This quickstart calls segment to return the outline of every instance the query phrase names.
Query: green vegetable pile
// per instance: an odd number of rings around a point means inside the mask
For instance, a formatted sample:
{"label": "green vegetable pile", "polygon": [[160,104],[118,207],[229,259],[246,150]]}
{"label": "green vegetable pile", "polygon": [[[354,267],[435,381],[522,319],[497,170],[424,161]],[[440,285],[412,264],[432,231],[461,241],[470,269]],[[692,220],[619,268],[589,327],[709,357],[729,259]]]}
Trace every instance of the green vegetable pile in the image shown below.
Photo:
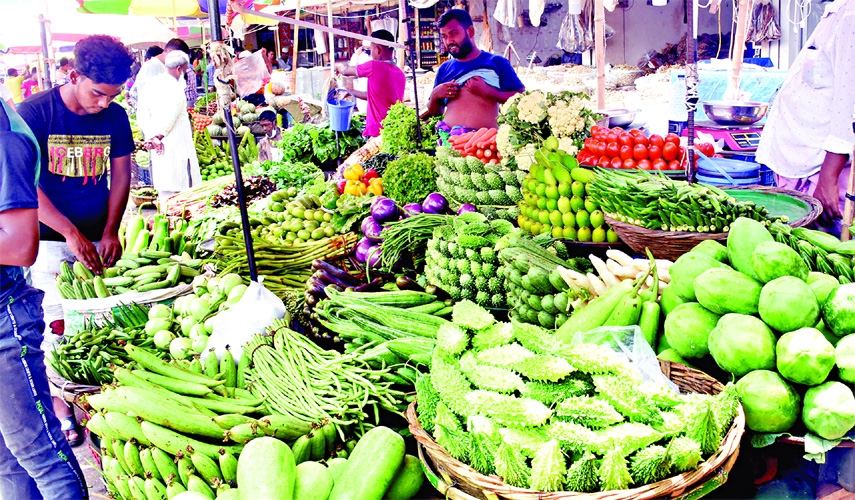
{"label": "green vegetable pile", "polygon": [[463,301],[454,305],[452,323],[439,328],[429,374],[416,383],[419,420],[448,453],[484,474],[496,474],[512,486],[541,491],[566,491],[589,492],[626,489],[662,480],[679,473],[695,470],[700,462],[717,451],[739,408],[735,387],[729,384],[720,395],[677,394],[664,385],[642,381],[640,370],[607,347],[589,344],[566,345],[545,329],[520,323],[496,323],[490,313],[471,302]]}
{"label": "green vegetable pile", "polygon": [[278,162],[270,161],[266,161],[262,163],[256,161],[244,167],[244,174],[252,176],[263,176],[268,178],[275,183],[279,189],[292,188],[300,189],[314,180],[318,177],[322,177],[323,173],[318,167],[311,163],[284,161]]}
{"label": "green vegetable pile", "polygon": [[451,219],[451,224],[435,229],[433,237],[427,242],[427,253],[425,261],[425,272],[428,282],[439,286],[451,295],[454,300],[468,299],[484,306],[501,308],[506,306],[505,280],[498,276],[499,261],[495,247],[501,237],[513,231],[513,227],[509,222],[502,220],[487,221],[486,217],[476,212],[469,212]]}
{"label": "green vegetable pile", "polygon": [[803,228],[794,228],[779,222],[770,224],[769,229],[776,241],[787,245],[796,250],[812,271],[816,271],[837,277],[841,284],[855,282],[855,263],[852,258],[855,254],[855,239],[843,242],[833,235],[820,231]]}
{"label": "green vegetable pile", "polygon": [[403,103],[399,102],[390,107],[388,114],[382,122],[382,136],[383,142],[382,151],[396,155],[401,155],[421,149],[436,149],[438,138],[434,128],[439,118],[430,119],[421,125],[422,139],[421,144],[417,144],[416,131],[416,123],[417,117],[414,109],[407,106]]}
{"label": "green vegetable pile", "polygon": [[[806,443],[826,443],[805,448],[808,453],[820,454],[846,436],[852,440],[855,424],[855,396],[847,384],[855,383],[853,352],[855,344],[855,284],[839,284],[838,279],[829,275],[810,271],[805,261],[790,246],[776,241],[763,224],[749,218],[738,218],[731,224],[726,247],[717,243],[699,245],[676,260],[669,270],[672,281],[662,299],[665,316],[664,339],[671,353],[694,364],[710,357],[722,370],[741,378],[736,385],[746,413],[746,426],[753,431],[768,435],[756,437],[754,442],[765,444],[790,431],[800,419],[807,427]],[[803,402],[799,395],[801,386],[809,388]]]}
{"label": "green vegetable pile", "polygon": [[283,152],[283,158],[287,161],[320,164],[341,157],[345,157],[363,145],[364,139],[361,134],[364,127],[364,115],[358,114],[353,117],[350,128],[347,132],[339,133],[339,146],[336,145],[336,135],[329,126],[322,126],[311,124],[297,124],[283,132],[283,139],[277,145]]}
{"label": "green vegetable pile", "polygon": [[434,165],[434,158],[424,153],[416,153],[412,154],[404,154],[399,158],[387,164],[386,172],[382,175],[384,194],[401,205],[412,203],[421,203],[428,194],[437,191],[436,176]]}

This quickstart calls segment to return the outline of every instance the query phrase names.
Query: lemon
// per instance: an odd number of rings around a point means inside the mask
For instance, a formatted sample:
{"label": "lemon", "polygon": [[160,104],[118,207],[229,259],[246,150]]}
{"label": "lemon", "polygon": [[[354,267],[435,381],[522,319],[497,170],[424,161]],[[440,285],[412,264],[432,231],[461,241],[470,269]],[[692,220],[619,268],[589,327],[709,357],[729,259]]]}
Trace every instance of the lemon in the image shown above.
{"label": "lemon", "polygon": [[557,210],[557,200],[553,199],[547,199],[546,205],[546,209],[551,211],[552,210]]}
{"label": "lemon", "polygon": [[584,199],[585,193],[585,185],[579,181],[574,181],[571,185],[571,191],[573,195]]}
{"label": "lemon", "polygon": [[609,228],[607,232],[607,241],[611,243],[619,242],[619,238],[617,234],[614,230],[614,229]]}
{"label": "lemon", "polygon": [[576,211],[576,221],[577,225],[581,228],[590,226],[590,217],[587,211],[583,210]]}
{"label": "lemon", "polygon": [[601,243],[606,241],[606,231],[601,227],[596,227],[592,232],[592,241],[597,243]]}
{"label": "lemon", "polygon": [[537,222],[536,221],[531,224],[529,228],[529,232],[533,235],[541,234],[540,233],[542,226],[541,222]]}
{"label": "lemon", "polygon": [[557,200],[559,197],[558,189],[556,185],[550,185],[546,188],[545,192],[545,196],[550,199],[555,200]]}
{"label": "lemon", "polygon": [[552,237],[555,238],[562,238],[563,236],[563,231],[561,227],[553,226],[551,233]]}
{"label": "lemon", "polygon": [[537,220],[542,224],[546,224],[548,223],[550,219],[549,217],[550,211],[546,210],[540,210],[538,214]]}
{"label": "lemon", "polygon": [[563,196],[558,199],[557,207],[559,211],[563,213],[567,213],[571,212],[571,205],[570,200],[567,196]]}
{"label": "lemon", "polygon": [[573,196],[570,200],[571,206],[571,211],[576,212],[580,210],[584,209],[584,203],[583,199],[577,196]]}
{"label": "lemon", "polygon": [[549,221],[552,226],[559,227],[563,226],[563,221],[561,212],[557,210],[552,210],[549,215]]}
{"label": "lemon", "polygon": [[565,225],[565,226],[562,231],[563,233],[563,238],[569,240],[576,241],[577,239],[577,231],[575,228],[571,227]]}
{"label": "lemon", "polygon": [[595,228],[600,228],[604,223],[604,213],[600,210],[595,210],[590,213],[590,221],[591,225]]}
{"label": "lemon", "polygon": [[588,212],[592,212],[598,209],[599,207],[597,203],[593,201],[593,199],[587,196],[584,200],[584,204],[585,208]]}
{"label": "lemon", "polygon": [[592,241],[592,232],[590,228],[586,227],[580,227],[578,231],[577,230],[577,235],[578,241],[583,242],[588,242]]}
{"label": "lemon", "polygon": [[559,182],[558,187],[559,192],[560,196],[568,197],[572,196],[571,183],[565,182]]}
{"label": "lemon", "polygon": [[576,227],[576,218],[574,212],[567,212],[562,214],[562,221],[564,227]]}

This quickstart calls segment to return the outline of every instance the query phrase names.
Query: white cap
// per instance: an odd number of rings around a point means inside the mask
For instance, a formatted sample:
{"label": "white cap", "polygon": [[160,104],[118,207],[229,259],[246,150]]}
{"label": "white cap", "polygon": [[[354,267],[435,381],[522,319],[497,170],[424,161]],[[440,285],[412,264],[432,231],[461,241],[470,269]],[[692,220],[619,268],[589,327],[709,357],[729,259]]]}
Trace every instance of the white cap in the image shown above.
{"label": "white cap", "polygon": [[367,49],[370,48],[372,42],[371,42],[368,40],[363,40],[362,42],[362,46]]}

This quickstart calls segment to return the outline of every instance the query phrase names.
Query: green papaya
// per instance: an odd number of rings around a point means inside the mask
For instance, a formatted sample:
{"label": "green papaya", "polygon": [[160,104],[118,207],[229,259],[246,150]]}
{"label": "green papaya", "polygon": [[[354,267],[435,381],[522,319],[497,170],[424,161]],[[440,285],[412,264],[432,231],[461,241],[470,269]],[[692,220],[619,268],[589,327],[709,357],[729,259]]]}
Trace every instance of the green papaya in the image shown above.
{"label": "green papaya", "polygon": [[757,245],[751,256],[752,267],[760,281],[766,283],[783,276],[791,276],[806,281],[810,272],[808,266],[798,253],[787,245],[774,241],[766,241]]}
{"label": "green papaya", "polygon": [[726,266],[720,262],[705,254],[689,252],[679,257],[669,270],[671,281],[669,288],[673,287],[676,294],[685,301],[696,301],[696,296],[694,286],[694,280],[708,269]]}
{"label": "green papaya", "polygon": [[757,246],[761,243],[775,240],[763,223],[744,217],[738,217],[730,226],[727,241],[728,261],[733,268],[753,278],[758,279],[751,261],[751,257]]}
{"label": "green papaya", "polygon": [[718,261],[727,264],[728,260],[727,248],[717,240],[708,239],[703,241],[694,247],[691,252],[701,253],[709,256]]}
{"label": "green papaya", "polygon": [[706,309],[697,302],[688,302],[677,307],[666,317],[664,328],[664,334],[670,347],[685,358],[700,358],[709,354],[708,339],[710,332],[717,326],[720,316]]}
{"label": "green papaya", "polygon": [[750,314],[757,314],[762,287],[761,283],[740,272],[724,268],[713,268],[704,272],[694,280],[694,287],[698,303],[714,313],[721,315],[729,313]]}

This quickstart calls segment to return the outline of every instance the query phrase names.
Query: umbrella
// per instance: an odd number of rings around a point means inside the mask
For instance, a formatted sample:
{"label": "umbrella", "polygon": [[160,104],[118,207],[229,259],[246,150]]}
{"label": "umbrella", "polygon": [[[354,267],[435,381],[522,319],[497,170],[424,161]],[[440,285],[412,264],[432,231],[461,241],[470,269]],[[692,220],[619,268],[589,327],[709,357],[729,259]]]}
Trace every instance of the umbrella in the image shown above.
{"label": "umbrella", "polygon": [[[140,16],[167,17],[207,17],[208,11],[208,2],[204,0],[76,0],[80,12],[98,14],[116,14],[123,15],[132,14]],[[224,14],[226,10],[227,0],[218,0],[219,13]]]}

